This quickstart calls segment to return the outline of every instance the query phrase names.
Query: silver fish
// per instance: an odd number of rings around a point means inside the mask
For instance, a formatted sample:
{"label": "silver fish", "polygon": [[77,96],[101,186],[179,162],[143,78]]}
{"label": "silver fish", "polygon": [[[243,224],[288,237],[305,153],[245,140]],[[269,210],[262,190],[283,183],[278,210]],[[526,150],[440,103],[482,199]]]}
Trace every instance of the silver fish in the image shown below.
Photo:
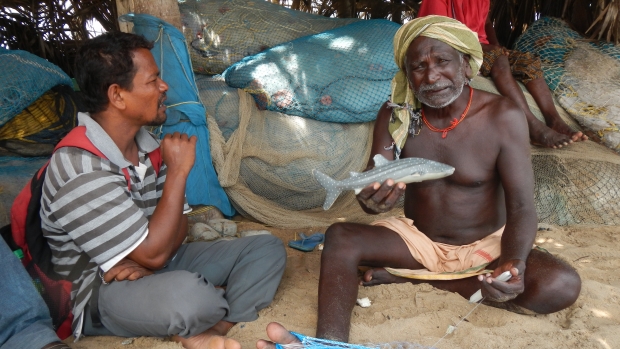
{"label": "silver fish", "polygon": [[362,173],[356,172],[350,172],[350,177],[344,180],[337,181],[317,170],[313,170],[313,175],[321,185],[325,188],[327,192],[323,207],[324,211],[329,209],[343,190],[354,190],[357,195],[364,188],[372,183],[377,182],[381,183],[390,178],[397,182],[409,183],[442,178],[453,174],[455,168],[451,166],[431,160],[420,158],[407,158],[390,161],[381,155],[377,153],[373,158],[375,166],[373,169]]}

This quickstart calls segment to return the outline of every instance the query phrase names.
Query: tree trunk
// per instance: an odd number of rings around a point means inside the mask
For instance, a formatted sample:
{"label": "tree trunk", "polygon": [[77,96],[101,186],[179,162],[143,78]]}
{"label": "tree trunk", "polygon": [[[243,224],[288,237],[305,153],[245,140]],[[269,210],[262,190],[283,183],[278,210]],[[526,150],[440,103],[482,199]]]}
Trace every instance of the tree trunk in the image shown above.
{"label": "tree trunk", "polygon": [[356,16],[356,14],[354,10],[355,4],[355,0],[341,0],[334,3],[334,6],[338,13],[337,12],[337,17],[340,18],[352,18]]}
{"label": "tree trunk", "polygon": [[402,13],[403,11],[402,0],[393,0],[392,5],[392,21],[399,24],[402,24]]}
{"label": "tree trunk", "polygon": [[300,9],[301,1],[299,0],[292,0],[292,2],[291,9],[299,11]]}
{"label": "tree trunk", "polygon": [[[177,0],[116,0],[117,12],[119,16],[131,12],[149,14],[158,17],[171,24],[181,31],[182,31],[182,27],[179,8],[178,5]],[[132,27],[132,23],[120,23],[121,32],[131,32]]]}

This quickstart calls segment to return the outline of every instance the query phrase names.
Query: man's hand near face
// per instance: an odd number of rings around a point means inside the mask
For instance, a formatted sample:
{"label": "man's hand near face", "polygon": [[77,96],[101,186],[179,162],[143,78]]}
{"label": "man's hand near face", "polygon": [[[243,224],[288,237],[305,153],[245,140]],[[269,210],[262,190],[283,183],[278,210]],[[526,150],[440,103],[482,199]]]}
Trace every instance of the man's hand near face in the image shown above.
{"label": "man's hand near face", "polygon": [[168,174],[181,174],[187,176],[193,167],[195,159],[195,149],[197,140],[196,136],[187,137],[187,134],[182,134],[178,132],[174,132],[173,134],[167,134],[163,139],[160,146],[162,158],[168,169]]}

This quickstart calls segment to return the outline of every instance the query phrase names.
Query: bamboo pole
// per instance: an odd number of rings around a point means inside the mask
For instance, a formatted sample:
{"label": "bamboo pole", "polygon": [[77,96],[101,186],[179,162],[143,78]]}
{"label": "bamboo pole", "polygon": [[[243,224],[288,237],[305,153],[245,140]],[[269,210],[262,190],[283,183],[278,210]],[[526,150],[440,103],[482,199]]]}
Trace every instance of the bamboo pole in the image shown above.
{"label": "bamboo pole", "polygon": [[[152,15],[162,19],[167,22],[173,25],[178,29],[182,31],[180,13],[177,0],[116,0],[117,12],[119,16],[130,12],[137,13],[143,13]],[[124,32],[131,32],[132,27],[132,23],[120,23],[120,29]]]}

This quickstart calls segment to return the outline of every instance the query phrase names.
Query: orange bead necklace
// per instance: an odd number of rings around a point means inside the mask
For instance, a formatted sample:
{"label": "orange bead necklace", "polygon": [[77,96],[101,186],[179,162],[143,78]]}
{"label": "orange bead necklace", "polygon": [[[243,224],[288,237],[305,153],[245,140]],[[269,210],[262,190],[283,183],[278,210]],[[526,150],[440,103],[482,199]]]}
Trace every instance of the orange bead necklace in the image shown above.
{"label": "orange bead necklace", "polygon": [[436,132],[442,132],[442,138],[446,138],[448,132],[455,128],[466,116],[470,108],[472,102],[473,92],[473,88],[470,87],[470,92],[469,101],[464,111],[459,119],[454,118],[451,123],[451,125],[445,128],[441,129],[435,127],[429,123],[425,116],[424,110],[425,109],[421,108],[421,116],[423,121],[430,130]]}

